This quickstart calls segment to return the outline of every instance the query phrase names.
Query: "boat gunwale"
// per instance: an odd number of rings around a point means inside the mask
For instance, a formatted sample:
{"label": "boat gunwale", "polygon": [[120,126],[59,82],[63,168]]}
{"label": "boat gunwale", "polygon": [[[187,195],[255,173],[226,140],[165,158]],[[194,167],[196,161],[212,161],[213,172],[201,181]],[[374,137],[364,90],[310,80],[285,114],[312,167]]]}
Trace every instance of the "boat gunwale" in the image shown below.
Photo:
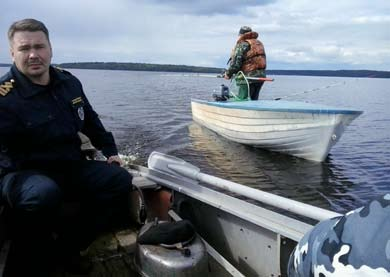
{"label": "boat gunwale", "polygon": [[[338,108],[320,104],[312,104],[314,108],[299,108],[265,107],[242,105],[244,103],[256,102],[254,101],[232,101],[216,102],[204,100],[196,99],[191,99],[191,103],[196,103],[220,108],[231,109],[247,110],[260,111],[283,112],[304,113],[329,114],[340,114],[355,115],[357,116],[363,113],[363,111],[344,108]],[[259,100],[259,102],[274,102],[283,103],[288,101],[266,100]],[[289,101],[287,102],[307,105],[310,103],[295,101]]]}

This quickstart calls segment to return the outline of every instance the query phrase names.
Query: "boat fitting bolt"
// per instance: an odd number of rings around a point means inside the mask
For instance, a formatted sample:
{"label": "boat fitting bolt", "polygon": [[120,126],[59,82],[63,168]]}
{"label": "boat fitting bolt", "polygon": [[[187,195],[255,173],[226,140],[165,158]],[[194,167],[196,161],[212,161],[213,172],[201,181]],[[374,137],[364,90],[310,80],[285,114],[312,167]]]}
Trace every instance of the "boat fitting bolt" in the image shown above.
{"label": "boat fitting bolt", "polygon": [[334,142],[337,138],[337,135],[335,134],[334,133],[331,137],[333,141],[334,139]]}
{"label": "boat fitting bolt", "polygon": [[191,255],[191,250],[188,248],[183,248],[182,250],[182,254],[186,257],[190,257]]}

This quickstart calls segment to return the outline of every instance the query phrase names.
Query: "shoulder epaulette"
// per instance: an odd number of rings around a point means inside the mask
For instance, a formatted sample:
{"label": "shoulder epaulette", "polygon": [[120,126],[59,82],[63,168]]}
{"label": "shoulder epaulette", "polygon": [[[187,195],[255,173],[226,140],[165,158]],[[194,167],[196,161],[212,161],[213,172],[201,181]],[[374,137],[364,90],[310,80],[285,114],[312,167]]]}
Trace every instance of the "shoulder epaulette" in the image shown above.
{"label": "shoulder epaulette", "polygon": [[61,72],[65,71],[62,69],[64,68],[62,68],[58,66],[54,66],[52,67]]}
{"label": "shoulder epaulette", "polygon": [[6,81],[0,84],[0,95],[4,97],[5,96],[14,88],[14,81],[15,83],[14,79],[10,79],[9,81]]}
{"label": "shoulder epaulette", "polygon": [[68,71],[62,68],[57,66],[53,66],[53,68],[62,73],[68,74],[70,75],[72,74]]}

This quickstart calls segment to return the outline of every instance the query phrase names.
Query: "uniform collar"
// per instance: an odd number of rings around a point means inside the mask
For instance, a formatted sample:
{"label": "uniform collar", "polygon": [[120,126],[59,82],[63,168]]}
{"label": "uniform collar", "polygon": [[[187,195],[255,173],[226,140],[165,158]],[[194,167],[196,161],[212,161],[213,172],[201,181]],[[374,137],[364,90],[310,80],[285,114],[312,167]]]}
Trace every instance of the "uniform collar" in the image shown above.
{"label": "uniform collar", "polygon": [[50,75],[50,83],[46,86],[44,86],[32,83],[25,75],[18,70],[14,63],[11,68],[11,72],[15,81],[15,86],[18,87],[18,90],[22,97],[27,98],[34,96],[45,91],[50,87],[54,87],[68,78],[67,76],[54,69],[51,65],[49,69]]}

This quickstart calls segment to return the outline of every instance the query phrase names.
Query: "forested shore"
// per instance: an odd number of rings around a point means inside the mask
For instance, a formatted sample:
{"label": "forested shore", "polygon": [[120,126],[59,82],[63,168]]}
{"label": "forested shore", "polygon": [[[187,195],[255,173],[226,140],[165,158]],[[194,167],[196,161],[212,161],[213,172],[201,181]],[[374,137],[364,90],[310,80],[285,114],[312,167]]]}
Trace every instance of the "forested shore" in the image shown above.
{"label": "forested shore", "polygon": [[[181,65],[161,64],[137,63],[99,62],[76,62],[74,63],[67,63],[55,64],[58,66],[63,68],[109,70],[119,70],[142,71],[146,71],[188,73],[214,73],[218,75],[221,75],[224,69],[222,68]],[[321,76],[344,77],[369,78],[390,78],[390,71],[359,70],[279,70],[267,69],[267,75],[286,75],[309,76]],[[0,64],[0,66],[10,66],[10,64]]]}

